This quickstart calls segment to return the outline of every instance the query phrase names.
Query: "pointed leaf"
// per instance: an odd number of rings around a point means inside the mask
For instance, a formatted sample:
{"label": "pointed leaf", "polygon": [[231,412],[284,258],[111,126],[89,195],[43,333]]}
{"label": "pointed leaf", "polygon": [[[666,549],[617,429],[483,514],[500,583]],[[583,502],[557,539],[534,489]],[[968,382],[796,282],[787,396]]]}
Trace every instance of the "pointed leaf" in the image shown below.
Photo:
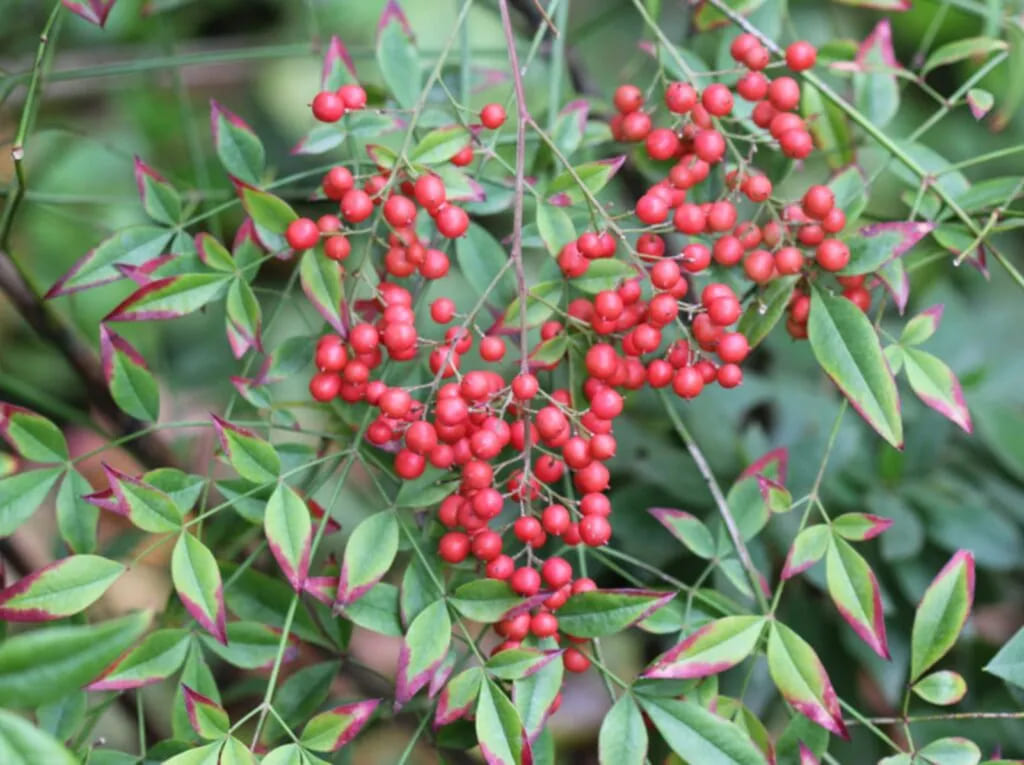
{"label": "pointed leaf", "polygon": [[833,531],[849,541],[864,541],[874,538],[890,528],[893,523],[892,519],[866,513],[847,513],[832,519],[831,524]]}
{"label": "pointed leaf", "polygon": [[241,190],[242,203],[245,210],[259,231],[260,230],[279,235],[283,235],[291,222],[299,217],[287,202],[271,193],[247,187]]}
{"label": "pointed leaf", "polygon": [[335,707],[310,719],[303,729],[300,740],[303,746],[315,751],[330,752],[336,751],[353,739],[367,723],[380,702],[380,699],[371,699]]}
{"label": "pointed leaf", "polygon": [[954,644],[969,615],[973,600],[975,579],[974,558],[970,552],[962,549],[952,557],[928,587],[916,611],[912,632],[911,649],[911,680],[916,681],[922,673],[944,656]]}
{"label": "pointed leaf", "polygon": [[648,512],[656,518],[670,533],[687,547],[693,554],[705,559],[711,559],[715,554],[715,545],[711,533],[701,520],[690,514],[683,511],[667,508],[649,508]]}
{"label": "pointed leaf", "polygon": [[321,78],[321,90],[337,91],[344,84],[358,84],[358,78],[351,55],[342,41],[337,35],[332,35],[324,59]]}
{"label": "pointed leaf", "polygon": [[96,555],[74,555],[51,564],[26,576],[0,592],[0,620],[16,622],[31,621],[50,621],[81,612],[101,597],[126,568],[121,564]]}
{"label": "pointed leaf", "polygon": [[598,744],[600,765],[641,765],[645,764],[648,745],[647,732],[640,709],[628,691],[619,698],[605,717],[600,728]]}
{"label": "pointed leaf", "polygon": [[191,724],[197,735],[206,740],[217,739],[227,735],[229,727],[229,719],[227,713],[218,703],[183,684],[182,689],[184,697],[186,710]]}
{"label": "pointed leaf", "polygon": [[32,462],[51,463],[66,462],[69,456],[66,440],[62,432],[48,419],[27,409],[0,402],[0,435],[19,455]]}
{"label": "pointed leaf", "polygon": [[57,496],[56,507],[57,524],[62,538],[73,552],[81,554],[93,552],[96,547],[96,534],[99,512],[98,508],[86,501],[84,497],[92,492],[92,487],[84,477],[76,470],[70,470],[64,477]]}
{"label": "pointed leaf", "polygon": [[125,412],[135,418],[145,421],[156,421],[159,416],[159,388],[155,379],[148,369],[144,360],[134,347],[104,325],[100,325],[100,336],[101,360],[106,381],[115,402]]}
{"label": "pointed leaf", "polygon": [[[274,708],[289,726],[294,730],[313,717],[315,713],[323,708],[331,689],[332,684],[338,676],[341,665],[339,661],[328,661],[305,667],[291,675],[280,687],[274,697]],[[284,729],[274,720],[265,727],[262,740],[268,743],[287,735]]]}
{"label": "pointed leaf", "polygon": [[164,765],[220,765],[223,742],[219,740],[212,743],[189,749],[176,755],[165,761]]}
{"label": "pointed leaf", "polygon": [[258,186],[265,166],[265,151],[259,139],[248,125],[240,118],[216,102],[211,100],[211,128],[217,155],[228,174],[242,183],[252,186]]}
{"label": "pointed leaf", "polygon": [[[529,327],[538,325],[547,319],[560,305],[564,289],[564,281],[545,281],[530,286],[526,298],[526,313],[525,324]],[[510,327],[518,327],[521,321],[522,301],[517,296],[513,301],[504,315],[503,324]]]}
{"label": "pointed leaf", "polygon": [[451,622],[445,601],[439,599],[422,611],[411,623],[400,648],[395,700],[398,706],[405,704],[429,681],[432,674],[442,662],[447,654],[451,638]]}
{"label": "pointed leaf", "polygon": [[6,710],[0,710],[0,762],[11,765],[74,765],[80,762],[79,758],[75,757],[54,737],[38,728],[25,718]]}
{"label": "pointed leaf", "polygon": [[300,281],[306,297],[333,329],[343,336],[347,336],[347,325],[342,313],[342,303],[341,268],[337,263],[318,255],[315,251],[311,250],[303,254],[300,266]]}
{"label": "pointed leaf", "polygon": [[146,213],[156,222],[169,225],[174,225],[180,220],[182,210],[180,197],[172,185],[158,173],[135,155],[134,162],[134,172],[139,195]]}
{"label": "pointed leaf", "polygon": [[515,680],[530,676],[545,666],[560,655],[558,651],[544,651],[534,648],[521,647],[506,649],[490,657],[485,664],[487,671],[495,677],[504,680]]}
{"label": "pointed leaf", "polygon": [[148,635],[141,643],[106,669],[102,675],[90,684],[87,689],[93,691],[119,691],[147,686],[169,677],[180,668],[186,657],[190,643],[190,636],[188,631],[181,629],[166,629],[156,631]]}
{"label": "pointed leaf", "polygon": [[9,637],[0,646],[0,695],[6,705],[16,707],[35,707],[58,699],[90,682],[108,665],[130,647],[144,632],[150,620],[149,614],[138,613],[90,626],[53,626]]}
{"label": "pointed leaf", "polygon": [[280,459],[273,447],[250,430],[232,424],[213,414],[212,416],[221,446],[232,466],[241,477],[253,483],[268,483],[276,480],[281,472]]}
{"label": "pointed leaf", "polygon": [[[176,531],[181,527],[183,520],[183,512],[166,493],[147,484],[141,480],[127,475],[105,464],[103,466],[117,504],[115,511],[127,517],[133,524],[142,530],[157,533]],[[106,506],[95,501],[96,493],[89,498],[101,507]]]}
{"label": "pointed leaf", "polygon": [[585,274],[570,280],[570,284],[581,291],[591,294],[595,294],[604,290],[609,290],[617,288],[621,282],[636,275],[635,271],[631,265],[619,260],[608,258],[591,261]]}
{"label": "pointed leaf", "polygon": [[836,535],[830,542],[826,556],[826,573],[828,590],[839,612],[864,642],[882,658],[889,659],[881,597],[876,577],[867,562],[850,544]]}
{"label": "pointed leaf", "polygon": [[952,421],[968,433],[972,432],[973,428],[970,416],[959,381],[951,370],[942,360],[931,354],[915,348],[905,348],[903,353],[904,367],[911,387],[922,402]]}
{"label": "pointed leaf", "polygon": [[926,763],[937,765],[977,765],[981,762],[982,754],[980,748],[973,742],[963,737],[949,737],[933,741],[921,748],[918,752],[918,756]]}
{"label": "pointed leaf", "polygon": [[863,312],[849,300],[814,287],[812,294],[808,331],[812,349],[819,363],[857,410],[879,434],[897,448],[902,448],[902,426],[898,395],[893,377],[884,358],[876,332]]}
{"label": "pointed leaf", "polygon": [[471,222],[465,235],[455,241],[456,256],[461,272],[478,296],[484,296],[498,272],[505,268],[505,272],[493,289],[492,300],[496,305],[501,305],[515,294],[515,283],[513,270],[506,268],[510,256],[501,244],[485,229],[475,222]]}
{"label": "pointed leaf", "polygon": [[550,255],[556,257],[564,246],[576,240],[577,236],[575,228],[569,215],[561,208],[550,204],[538,202],[537,207],[537,226],[539,234]]}
{"label": "pointed leaf", "polygon": [[206,232],[201,232],[194,238],[194,244],[199,258],[203,264],[215,270],[233,273],[236,269],[236,263],[232,255],[222,243],[210,234]]}
{"label": "pointed leaf", "polygon": [[545,192],[549,196],[548,200],[550,204],[553,198],[563,206],[583,202],[587,197],[580,185],[588,191],[591,195],[595,195],[605,187],[625,161],[625,155],[611,158],[583,163],[574,167],[572,173],[567,169],[552,179]]}
{"label": "pointed leaf", "polygon": [[313,532],[309,511],[305,503],[294,490],[282,483],[278,485],[267,504],[264,521],[264,528],[269,547],[288,581],[297,592],[302,591],[302,586],[308,574]]}
{"label": "pointed leaf", "polygon": [[190,533],[181,533],[173,551],[171,565],[172,580],[176,591],[184,606],[197,622],[221,642],[226,644],[226,617],[221,577],[214,556],[206,546]]}
{"label": "pointed leaf", "polygon": [[995,97],[990,91],[980,88],[970,88],[965,97],[971,113],[975,120],[981,121],[991,110],[995,103]]}
{"label": "pointed leaf", "polygon": [[509,612],[523,605],[523,599],[511,590],[507,582],[491,579],[480,579],[459,586],[448,600],[460,614],[471,620],[486,623],[494,623],[505,617]]}
{"label": "pointed leaf", "polygon": [[881,268],[888,262],[905,254],[919,241],[936,227],[933,223],[921,222],[892,222],[890,223],[878,223],[863,227],[849,242],[850,257],[848,265],[840,272],[844,275],[854,275],[871,273]]}
{"label": "pointed leaf", "polygon": [[937,330],[943,314],[944,308],[943,304],[937,304],[919,313],[907,322],[899,338],[900,345],[907,346],[918,345],[928,340]]}
{"label": "pointed leaf", "polygon": [[966,59],[980,59],[998,51],[1003,51],[1007,49],[1009,44],[1005,41],[989,37],[978,36],[959,39],[940,46],[929,55],[921,71],[922,76],[933,69]]}
{"label": "pointed leaf", "polygon": [[736,330],[747,336],[749,345],[753,348],[767,337],[786,311],[793,293],[793,287],[799,277],[795,276],[782,276],[769,283],[750,304],[741,317]]}
{"label": "pointed leaf", "polygon": [[[376,633],[397,637],[403,635],[403,628],[399,616],[399,591],[395,586],[385,582],[377,582],[362,597],[346,605],[341,609],[341,613],[355,624]],[[333,599],[336,583],[332,577],[329,597]]]}
{"label": "pointed leaf", "polygon": [[436,709],[433,725],[434,729],[447,725],[465,716],[473,706],[479,692],[484,676],[480,667],[471,667],[452,677],[441,692]]}
{"label": "pointed leaf", "polygon": [[901,68],[894,55],[892,39],[891,21],[886,18],[880,21],[859,47],[855,63],[854,86],[854,100],[857,107],[878,127],[883,127],[891,121],[899,109],[900,97],[899,87],[895,71]]}
{"label": "pointed leaf", "polygon": [[[245,349],[253,347],[262,352],[262,314],[260,304],[251,286],[244,280],[240,278],[232,282],[228,292],[226,303],[227,320],[229,330],[237,334],[244,342]],[[240,358],[245,353],[244,349],[241,354],[235,352],[236,358]]]}
{"label": "pointed leaf", "polygon": [[985,671],[995,675],[1012,684],[1024,688],[1024,628],[1022,628],[1008,641],[1004,645],[984,668]]}
{"label": "pointed leaf", "polygon": [[384,80],[398,104],[405,109],[413,109],[419,97],[421,86],[421,72],[418,53],[409,33],[404,17],[395,0],[389,0],[381,19],[381,26],[378,36],[376,50],[377,62]]}
{"label": "pointed leaf", "polygon": [[69,10],[87,21],[98,26],[103,27],[109,14],[117,0],[62,0],[62,4]]}
{"label": "pointed leaf", "polygon": [[522,725],[515,708],[498,685],[487,678],[481,685],[477,703],[475,728],[481,751],[487,765],[520,765],[523,756]]}
{"label": "pointed leaf", "polygon": [[636,589],[612,589],[584,592],[571,596],[558,613],[560,630],[566,634],[581,637],[599,637],[616,633],[640,621],[672,599],[676,593],[665,593]]}
{"label": "pointed leaf", "polygon": [[136,290],[105,317],[105,321],[146,321],[178,318],[198,310],[207,304],[221,297],[226,292],[231,278],[225,274],[187,273],[155,280]]}
{"label": "pointed leaf", "polygon": [[753,652],[763,631],[765,619],[759,616],[730,616],[707,623],[654,661],[640,677],[649,678],[682,679],[703,677],[724,671],[742,662]]}
{"label": "pointed leaf", "polygon": [[799,712],[820,726],[845,738],[849,737],[842,719],[838,699],[824,667],[813,649],[795,632],[784,624],[773,622],[769,632],[767,651],[769,670],[775,684],[787,702]]}
{"label": "pointed leaf", "polygon": [[363,596],[390,568],[398,549],[398,524],[393,512],[383,511],[367,517],[353,530],[345,549],[336,598],[338,604],[347,605]]}
{"label": "pointed leaf", "polygon": [[669,699],[638,697],[641,706],[673,751],[688,762],[704,765],[766,765],[767,761],[765,757],[746,734],[735,725],[717,716],[695,702]]}
{"label": "pointed leaf", "polygon": [[967,684],[961,675],[952,671],[945,670],[929,674],[913,685],[913,690],[919,697],[932,704],[943,706],[955,704],[962,700],[967,690]]}
{"label": "pointed leaf", "polygon": [[828,548],[830,536],[827,525],[817,525],[803,529],[796,537],[788,553],[781,575],[782,580],[787,580],[801,573],[809,568],[824,556]]}
{"label": "pointed leaf", "polygon": [[[694,21],[698,30],[703,31],[728,24],[731,20],[723,11],[708,3],[703,3],[697,12]],[[738,15],[745,16],[751,13],[761,5],[765,0],[724,0],[722,4]]]}
{"label": "pointed leaf", "polygon": [[44,500],[63,472],[63,467],[48,467],[20,473],[0,479],[0,537],[9,536],[26,520],[30,517]]}
{"label": "pointed leaf", "polygon": [[123,229],[110,236],[80,258],[46,293],[46,299],[68,294],[118,280],[122,277],[115,265],[140,266],[160,256],[174,235],[173,230],[147,225],[141,225]]}
{"label": "pointed leaf", "polygon": [[[248,669],[271,669],[275,662],[281,642],[281,632],[263,624],[247,621],[236,621],[228,624],[226,629],[227,643],[223,644],[208,635],[199,635],[203,645],[232,666]],[[290,635],[283,656],[284,663],[292,661],[298,656],[297,639]]]}
{"label": "pointed leaf", "polygon": [[471,135],[465,128],[459,125],[453,125],[434,130],[425,135],[410,151],[409,158],[411,162],[428,165],[441,163],[449,160],[464,147],[471,142]]}
{"label": "pointed leaf", "polygon": [[537,671],[513,682],[512,700],[521,720],[526,740],[532,744],[541,734],[552,711],[552,707],[562,687],[565,666],[559,657],[540,667]]}

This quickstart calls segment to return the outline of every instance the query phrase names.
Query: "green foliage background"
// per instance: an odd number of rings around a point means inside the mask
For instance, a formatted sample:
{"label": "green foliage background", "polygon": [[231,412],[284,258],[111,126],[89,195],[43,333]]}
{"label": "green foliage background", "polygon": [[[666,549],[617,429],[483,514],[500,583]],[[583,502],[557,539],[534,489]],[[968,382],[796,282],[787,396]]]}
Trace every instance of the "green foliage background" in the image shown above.
{"label": "green foliage background", "polygon": [[[314,166],[312,160],[288,154],[311,124],[307,105],[319,81],[320,45],[334,32],[345,40],[364,79],[374,84],[373,38],[383,3],[376,0],[205,0],[121,0],[103,31],[66,14],[36,124],[25,147],[29,191],[11,234],[10,252],[44,291],[85,251],[117,227],[143,220],[132,177],[132,155],[138,154],[203,205],[229,200],[233,194],[210,146],[207,101],[213,97],[246,119],[262,138],[278,177]],[[956,548],[972,549],[979,568],[976,607],[964,637],[943,666],[963,673],[971,690],[954,712],[1019,709],[1021,694],[980,669],[1024,621],[1024,356],[1019,328],[1024,320],[1024,293],[992,262],[990,280],[968,265],[953,267],[953,255],[929,237],[907,257],[913,283],[907,316],[938,302],[946,305],[942,326],[927,346],[959,374],[977,428],[973,438],[905,395],[906,450],[888,447],[855,416],[845,417],[821,492],[830,514],[862,510],[893,518],[893,528],[863,548],[880,576],[888,617],[892,664],[874,658],[839,618],[823,592],[824,566],[788,585],[781,616],[817,648],[840,694],[871,716],[898,715],[913,607],[933,575]],[[812,486],[840,399],[803,344],[776,332],[756,356],[739,391],[710,391],[685,410],[685,418],[723,483],[771,447],[788,446],[792,495],[803,496]],[[1007,37],[1012,56],[979,83],[997,98],[994,114],[978,122],[963,105],[941,119],[922,139],[941,164],[1023,144],[1024,31],[1001,18],[1022,12],[1019,2],[915,0],[911,12],[890,14],[897,58],[916,69],[922,52],[958,39],[982,34]],[[656,400],[639,397],[617,432],[619,451],[613,465],[616,546],[689,583],[701,569],[646,513],[648,506],[673,506],[704,516],[713,510],[704,484],[665,420]],[[202,313],[180,321],[124,331],[161,379],[166,405],[176,414],[220,410],[231,391],[227,378],[238,372],[213,316]],[[621,0],[573,2],[565,42],[596,110],[605,108],[616,84],[651,81],[653,63],[636,45],[647,34],[632,4]],[[88,404],[72,371],[0,298],[0,393],[71,425],[85,418]],[[6,150],[21,111],[24,79],[50,4],[33,0],[1,0],[0,5],[0,182],[10,174]],[[840,49],[864,38],[881,16],[877,11],[821,0],[767,0],[756,13],[757,24],[776,40],[805,39]],[[947,735],[969,735],[987,752],[1000,743],[1005,755],[1024,755],[1024,727],[1018,719],[920,723],[921,740]],[[457,0],[408,0],[404,5],[425,56],[438,49],[450,31]],[[97,322],[128,290],[121,283],[59,300],[57,306],[94,345]],[[664,2],[657,18],[669,38],[713,63],[723,60],[722,34],[692,36],[684,3]],[[504,46],[497,11],[480,2],[469,15],[475,66],[505,66]],[[777,569],[799,522],[795,513],[775,519],[751,550],[762,570]],[[905,184],[890,168],[872,186],[866,216],[893,220],[906,213]],[[934,113],[937,104],[906,80],[899,112],[885,133],[900,138]],[[634,632],[609,642],[612,663],[629,677],[652,656],[658,642]],[[785,720],[763,666],[754,675],[745,697],[772,728]],[[1024,152],[965,169],[970,183],[1024,175]],[[543,121],[552,81],[542,54],[529,70],[527,91],[534,114]],[[948,96],[981,64],[969,59],[928,74],[927,85]],[[851,744],[834,743],[831,750],[842,763],[868,762],[882,755],[874,738],[858,733]],[[1024,213],[1018,198],[1003,217],[1012,223],[993,240],[1018,264]],[[591,745],[599,718],[582,714],[580,726],[555,718],[565,750]],[[357,481],[342,501],[353,521],[370,508]],[[858,137],[857,160],[869,172],[882,162],[878,148]],[[259,287],[279,290],[288,268],[272,264],[261,273]],[[296,313],[274,327],[275,340],[306,331]],[[473,107],[507,93],[511,84],[500,82],[475,94]],[[241,219],[237,207],[216,218],[213,230],[230,233]],[[303,399],[306,380],[299,374],[284,399]],[[555,80],[565,99],[573,95],[573,82],[566,72]],[[801,178],[825,179],[828,166],[810,165]],[[300,204],[312,188],[290,190],[292,204]],[[597,573],[604,584],[618,581],[614,570]],[[733,585],[716,575],[713,584],[729,593]]]}

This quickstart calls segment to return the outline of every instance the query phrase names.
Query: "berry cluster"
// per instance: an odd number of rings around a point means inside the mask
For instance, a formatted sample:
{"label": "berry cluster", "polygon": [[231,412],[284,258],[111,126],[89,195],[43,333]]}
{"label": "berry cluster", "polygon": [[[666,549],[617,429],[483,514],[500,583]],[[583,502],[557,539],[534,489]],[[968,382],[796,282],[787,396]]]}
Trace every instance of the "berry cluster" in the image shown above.
{"label": "berry cluster", "polygon": [[[809,282],[845,267],[851,254],[838,236],[847,221],[828,186],[812,185],[799,201],[787,205],[773,198],[772,181],[736,152],[737,166],[726,167],[732,127],[747,131],[751,152],[771,144],[793,159],[804,159],[812,149],[812,137],[799,114],[800,86],[791,76],[766,77],[770,54],[750,35],[742,34],[730,46],[743,71],[732,88],[717,82],[698,92],[690,83],[672,82],[663,90],[668,124],[657,128],[639,87],[624,84],[615,91],[611,132],[618,141],[641,142],[649,160],[663,164],[664,176],[637,199],[633,213],[641,225],[634,240],[611,218],[609,231],[587,231],[562,247],[556,260],[570,287],[598,260],[623,255],[636,272],[610,289],[571,298],[560,316],[540,326],[540,344],[564,334],[586,348],[581,388],[543,386],[538,376],[559,366],[520,359],[515,372],[500,373],[506,349],[501,323],[482,331],[445,296],[430,304],[430,320],[447,328],[440,343],[418,336],[412,291],[394,281],[414,275],[437,280],[449,272],[448,256],[417,235],[412,225],[420,209],[432,218],[441,238],[461,237],[469,224],[465,211],[447,201],[446,186],[436,173],[380,169],[358,186],[349,169],[338,165],[324,176],[323,192],[339,205],[340,214],[293,221],[286,234],[296,250],[322,246],[325,258],[342,262],[350,253],[342,222],[358,225],[378,207],[391,230],[376,299],[353,313],[348,336],[326,335],[318,343],[310,391],[317,401],[365,402],[377,410],[365,438],[394,455],[394,472],[405,481],[419,478],[429,466],[458,473],[457,490],[440,503],[436,516],[445,530],[437,545],[441,558],[454,565],[473,558],[489,578],[507,581],[511,589],[528,600],[528,607],[494,625],[504,650],[532,635],[540,638],[559,637],[557,611],[572,594],[596,588],[592,579],[575,577],[572,565],[562,557],[543,553],[547,544],[602,546],[611,539],[608,462],[617,452],[613,424],[624,408],[623,392],[647,386],[670,389],[688,401],[713,382],[730,389],[742,383],[741,365],[751,349],[747,337],[736,329],[746,297],[778,277],[797,277],[789,311],[790,335],[806,336]],[[385,357],[411,363],[426,357],[434,382],[406,389],[372,377]],[[329,122],[366,103],[349,85],[343,92],[318,94],[313,106],[315,117]],[[800,41],[786,51],[786,64],[796,72],[814,65],[815,48]],[[865,310],[871,299],[861,278],[839,278],[847,296]],[[507,118],[503,106],[489,103],[479,114],[482,129],[498,129]],[[579,647],[569,646],[563,655],[566,669],[584,672],[590,661]],[[754,129],[734,113],[734,96],[755,103],[750,116]],[[472,144],[449,159],[456,166],[473,161]],[[480,362],[467,372],[462,367],[474,347]],[[737,295],[737,279],[752,282],[749,294]],[[715,278],[698,285],[714,269]]]}

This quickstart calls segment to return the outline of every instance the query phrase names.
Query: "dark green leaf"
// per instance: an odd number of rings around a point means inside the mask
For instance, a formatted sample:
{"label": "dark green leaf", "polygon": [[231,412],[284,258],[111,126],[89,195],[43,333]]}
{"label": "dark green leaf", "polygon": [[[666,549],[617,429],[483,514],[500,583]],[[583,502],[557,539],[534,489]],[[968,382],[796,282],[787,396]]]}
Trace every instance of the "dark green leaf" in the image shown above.
{"label": "dark green leaf", "polygon": [[25,718],[0,708],[0,761],[8,765],[75,765],[81,761],[72,755],[63,745],[52,736],[42,731]]}
{"label": "dark green leaf", "polygon": [[558,613],[561,632],[578,637],[599,637],[616,633],[634,624],[670,600],[675,595],[644,590],[621,589],[617,590],[598,590],[572,595]]}
{"label": "dark green leaf", "polygon": [[411,162],[429,165],[446,162],[459,151],[471,142],[471,136],[465,128],[458,124],[434,130],[422,138],[410,151],[409,158]]}
{"label": "dark green leaf", "polygon": [[970,58],[975,59],[980,59],[998,51],[1004,51],[1009,47],[1005,41],[988,37],[970,37],[956,40],[940,46],[929,55],[920,73],[923,75],[935,68]]}
{"label": "dark green leaf", "polygon": [[705,765],[766,765],[767,760],[746,734],[735,725],[715,715],[693,701],[683,701],[672,699],[648,698],[640,696],[638,700],[643,709],[674,752],[689,762]]}

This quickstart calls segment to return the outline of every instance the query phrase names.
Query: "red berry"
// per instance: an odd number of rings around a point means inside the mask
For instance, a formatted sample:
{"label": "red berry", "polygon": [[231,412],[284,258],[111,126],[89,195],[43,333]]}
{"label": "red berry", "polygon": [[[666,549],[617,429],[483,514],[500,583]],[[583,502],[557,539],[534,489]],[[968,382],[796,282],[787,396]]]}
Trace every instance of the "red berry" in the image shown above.
{"label": "red berry", "polygon": [[723,335],[719,340],[717,348],[718,355],[724,362],[731,363],[739,363],[746,357],[749,352],[749,344],[745,335],[739,332],[731,332]]}
{"label": "red berry", "polygon": [[612,533],[611,527],[606,517],[601,515],[590,514],[580,520],[579,525],[579,532],[581,540],[589,546],[594,547],[602,546],[609,541]]}
{"label": "red berry", "polygon": [[843,269],[849,261],[850,255],[848,247],[842,242],[836,239],[826,239],[817,247],[816,254],[816,260],[819,266],[828,271],[836,272]]}
{"label": "red berry", "polygon": [[665,99],[666,105],[670,111],[680,114],[688,112],[697,102],[697,95],[695,90],[691,85],[681,82],[673,82],[667,88],[665,94]]}
{"label": "red berry", "polygon": [[464,560],[468,555],[470,548],[470,541],[466,534],[459,532],[448,532],[440,538],[438,550],[440,557],[449,563],[458,563]]}
{"label": "red berry", "polygon": [[455,314],[455,304],[450,298],[444,297],[436,299],[431,305],[430,309],[431,317],[434,321],[440,324],[445,324],[451,321]]}
{"label": "red berry", "polygon": [[784,76],[775,79],[768,85],[768,97],[774,107],[780,111],[790,111],[798,106],[800,98],[800,86],[792,77]]}
{"label": "red berry", "polygon": [[740,96],[749,101],[754,102],[759,101],[765,97],[768,91],[768,81],[764,74],[760,72],[749,72],[737,82],[736,89]]}
{"label": "red berry", "polygon": [[730,53],[734,60],[739,62],[743,61],[748,51],[759,45],[759,41],[753,34],[747,33],[742,33],[733,40],[730,46]]}
{"label": "red berry", "polygon": [[411,480],[419,477],[424,472],[426,459],[424,457],[407,449],[402,449],[395,455],[394,468],[397,475],[406,480]]}
{"label": "red berry", "polygon": [[795,247],[783,247],[775,253],[775,267],[779,274],[788,275],[796,274],[801,272],[803,266],[804,258],[800,250]]}
{"label": "red berry", "polygon": [[541,574],[545,583],[552,589],[557,589],[572,581],[572,566],[564,558],[558,557],[550,557],[543,564],[541,570]]}
{"label": "red berry", "polygon": [[637,87],[630,84],[625,84],[618,87],[614,93],[613,102],[616,108],[619,112],[624,114],[637,111],[643,104],[643,92]]}
{"label": "red berry", "polygon": [[591,662],[585,655],[575,648],[568,648],[563,655],[563,665],[567,671],[575,673],[581,673],[585,672],[589,669]]}
{"label": "red berry", "polygon": [[547,611],[540,611],[531,618],[530,625],[530,631],[537,637],[542,638],[554,636],[558,630],[558,620],[553,614]]}
{"label": "red berry", "polygon": [[702,94],[701,99],[702,104],[709,114],[720,117],[729,114],[733,107],[733,97],[728,87],[720,83],[714,83],[707,87]]}
{"label": "red berry", "polygon": [[645,139],[651,129],[651,120],[649,115],[640,111],[634,111],[625,115],[622,121],[621,133],[624,141],[635,142]]}
{"label": "red berry", "polygon": [[768,282],[772,277],[774,272],[775,264],[774,258],[769,251],[762,249],[751,251],[745,258],[743,267],[745,273],[750,280],[760,284]]}
{"label": "red berry", "polygon": [[751,70],[759,71],[765,68],[770,62],[770,54],[767,49],[758,43],[750,47],[745,53],[743,57],[743,63]]}
{"label": "red berry", "polygon": [[492,336],[488,336],[481,339],[479,347],[479,352],[482,359],[489,362],[496,362],[501,360],[505,354],[506,346],[504,342],[500,337]]}
{"label": "red berry", "polygon": [[347,84],[338,89],[338,94],[344,103],[346,109],[354,111],[359,110],[365,107],[367,100],[367,95],[365,91],[361,86],[354,84]]}
{"label": "red berry", "polygon": [[504,553],[487,563],[486,570],[487,578],[502,580],[508,579],[512,575],[515,565],[513,559]]}
{"label": "red berry", "polygon": [[523,373],[515,377],[512,382],[511,387],[514,396],[521,401],[527,401],[533,398],[539,392],[539,383],[537,379],[533,374],[527,373]]}
{"label": "red berry", "polygon": [[329,401],[339,394],[341,383],[341,378],[337,373],[326,372],[319,372],[312,377],[309,387],[311,394],[315,400],[322,402]]}
{"label": "red berry", "polygon": [[742,371],[737,364],[728,363],[721,366],[717,371],[716,375],[718,383],[724,388],[734,388],[741,384],[742,380]]}
{"label": "red berry", "polygon": [[469,224],[469,219],[467,213],[460,207],[451,204],[447,204],[436,213],[435,220],[438,230],[445,238],[454,239],[460,237],[466,232]]}
{"label": "red berry", "polygon": [[706,162],[712,164],[721,160],[724,155],[726,148],[726,143],[724,138],[718,131],[711,129],[706,129],[698,132],[694,139],[694,150],[698,157]]}
{"label": "red berry", "polygon": [[539,573],[535,569],[523,566],[514,571],[510,579],[510,586],[513,591],[526,597],[534,595],[539,591],[541,583],[541,578]]}
{"label": "red berry", "polygon": [[676,134],[671,130],[667,128],[658,128],[650,132],[646,138],[646,147],[648,155],[653,159],[658,160],[666,160],[671,158],[676,154],[680,147],[680,142]]}
{"label": "red berry", "polygon": [[450,160],[451,163],[456,166],[461,167],[469,165],[472,161],[474,156],[474,153],[472,145],[467,145],[454,154]]}
{"label": "red berry", "polygon": [[354,187],[354,179],[351,172],[345,167],[341,166],[337,166],[332,168],[325,174],[322,185],[325,193],[328,198],[336,201],[340,200],[346,191]]}
{"label": "red berry", "polygon": [[809,188],[802,198],[802,208],[805,214],[809,217],[818,220],[823,220],[829,212],[833,209],[835,202],[835,197],[833,192],[828,186],[820,185],[814,185]]}
{"label": "red berry", "polygon": [[438,176],[431,173],[426,173],[418,177],[414,186],[414,195],[418,203],[432,215],[446,202],[446,191],[443,181]]}
{"label": "red berry", "polygon": [[785,55],[787,66],[794,71],[803,71],[812,68],[816,61],[817,52],[815,47],[810,43],[806,41],[798,41],[789,45],[786,50]]}
{"label": "red berry", "polygon": [[506,118],[506,112],[503,106],[497,103],[491,103],[484,106],[480,114],[481,123],[487,128],[493,130],[499,128],[504,122]]}
{"label": "red berry", "polygon": [[396,194],[387,199],[383,207],[383,213],[386,220],[392,227],[399,228],[403,228],[409,226],[414,220],[416,213],[415,204],[408,198],[404,196]]}
{"label": "red berry", "polygon": [[343,115],[345,110],[345,106],[344,102],[338,94],[330,91],[322,91],[315,96],[312,105],[312,111],[315,118],[322,122],[332,123],[338,121]]}
{"label": "red berry", "polygon": [[349,221],[355,223],[361,222],[369,217],[373,211],[373,203],[369,195],[364,190],[352,188],[345,193],[340,202],[340,209],[343,216]]}
{"label": "red berry", "polygon": [[780,146],[784,154],[795,159],[802,159],[807,157],[813,149],[813,142],[810,133],[803,129],[790,129],[779,137]]}
{"label": "red berry", "polygon": [[569,512],[564,506],[557,504],[550,505],[543,511],[541,521],[544,529],[547,533],[557,536],[565,532],[569,527],[571,520]]}
{"label": "red berry", "polygon": [[327,237],[324,243],[324,250],[326,257],[333,260],[340,261],[348,257],[351,251],[351,245],[347,237],[339,235]]}

